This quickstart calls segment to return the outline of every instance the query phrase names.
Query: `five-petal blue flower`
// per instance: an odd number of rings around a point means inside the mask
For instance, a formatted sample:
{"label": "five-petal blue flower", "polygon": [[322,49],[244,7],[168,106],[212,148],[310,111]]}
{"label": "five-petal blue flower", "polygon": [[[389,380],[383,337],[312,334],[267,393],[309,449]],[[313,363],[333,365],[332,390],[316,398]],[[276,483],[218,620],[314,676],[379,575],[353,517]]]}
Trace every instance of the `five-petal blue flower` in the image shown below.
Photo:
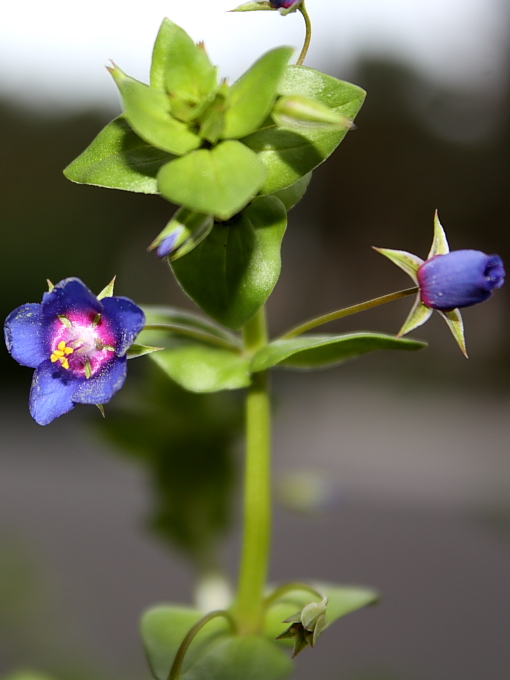
{"label": "five-petal blue flower", "polygon": [[4,327],[6,345],[13,358],[21,364],[35,369],[30,395],[30,413],[37,423],[45,425],[74,408],[77,403],[101,405],[108,402],[124,383],[127,371],[127,352],[144,326],[145,318],[143,311],[130,299],[123,297],[104,297],[100,300],[78,278],[69,278],[60,282],[44,295],[41,304],[29,303],[14,310],[7,318]]}

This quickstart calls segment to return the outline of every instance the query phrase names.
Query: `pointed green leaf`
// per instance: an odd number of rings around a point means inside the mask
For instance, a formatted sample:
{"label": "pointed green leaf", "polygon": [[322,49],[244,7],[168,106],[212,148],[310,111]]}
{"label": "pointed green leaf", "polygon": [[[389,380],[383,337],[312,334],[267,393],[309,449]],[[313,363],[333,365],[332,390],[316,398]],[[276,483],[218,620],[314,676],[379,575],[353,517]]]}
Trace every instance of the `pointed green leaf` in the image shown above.
{"label": "pointed green leaf", "polygon": [[183,680],[284,680],[290,676],[294,668],[291,661],[275,642],[261,637],[243,635],[239,636],[229,637],[214,644],[183,673]]}
{"label": "pointed green leaf", "polygon": [[158,185],[161,193],[167,200],[184,206],[191,210],[214,215],[220,219],[227,220],[238,212],[257,194],[265,179],[265,169],[255,153],[239,142],[235,141],[224,141],[210,150],[201,149],[169,163],[162,167],[158,174]]}
{"label": "pointed green leaf", "polygon": [[279,126],[295,127],[297,130],[310,128],[325,129],[343,128],[352,129],[352,123],[348,118],[334,111],[328,106],[308,97],[304,97],[300,95],[295,95],[288,97],[280,97],[276,103],[271,113],[272,117]]}
{"label": "pointed green leaf", "polygon": [[115,65],[110,71],[122,95],[126,110],[125,115],[130,125],[140,137],[155,147],[176,155],[183,155],[201,146],[202,140],[183,123],[173,118],[170,112],[170,101],[166,93],[156,88],[148,86],[128,76]]}
{"label": "pointed green leaf", "polygon": [[374,333],[354,333],[341,335],[308,335],[290,339],[274,341],[255,354],[252,360],[252,371],[257,372],[279,365],[287,367],[305,369],[328,367],[370,352],[383,349],[418,350],[426,347],[426,343],[412,340],[406,340],[392,336]]}
{"label": "pointed green leaf", "polygon": [[[203,613],[196,609],[190,607],[171,605],[161,605],[150,609],[144,613],[141,622],[141,636],[152,673],[157,680],[167,680],[169,672],[178,649],[190,628],[202,618]],[[204,652],[211,640],[229,631],[229,626],[226,620],[222,618],[216,618],[211,621],[200,631],[189,649],[184,662],[184,670],[196,660],[198,656]]]}
{"label": "pointed green leaf", "polygon": [[277,192],[273,195],[280,199],[284,205],[287,211],[288,211],[298,203],[304,195],[312,178],[312,173],[310,172],[295,183],[282,190]]}
{"label": "pointed green leaf", "polygon": [[226,113],[225,126],[222,137],[238,139],[251,133],[259,127],[270,112],[276,98],[278,85],[283,75],[289,60],[294,50],[289,47],[281,47],[264,54],[231,88],[230,107]]}
{"label": "pointed green leaf", "polygon": [[[327,583],[313,583],[314,587],[327,596],[328,602],[326,613],[326,628],[339,618],[359,609],[378,602],[378,594],[372,589],[354,586],[338,585]],[[284,620],[296,613],[296,610],[300,610],[313,600],[313,595],[306,591],[297,590],[286,594],[283,598],[271,606],[266,616],[265,633],[268,637],[274,639],[285,630]],[[283,639],[282,644],[292,645],[294,641]]]}
{"label": "pointed green leaf", "polygon": [[124,116],[120,116],[107,125],[80,156],[73,161],[64,171],[64,175],[73,182],[149,194],[158,194],[156,175],[160,168],[174,158],[174,156],[150,145],[135,133],[129,125]]}
{"label": "pointed green leaf", "polygon": [[[348,129],[323,130],[319,129],[301,130],[299,133],[289,128],[280,128],[269,117],[256,132],[243,139],[243,143],[258,153],[259,157],[267,168],[268,176],[261,190],[263,194],[273,193],[293,184],[329,157],[346,135]],[[366,93],[360,88],[309,68],[298,66],[288,66],[278,87],[278,94],[282,96],[300,95],[314,99],[328,106],[335,112],[353,121],[361,107]]]}
{"label": "pointed green leaf", "polygon": [[191,340],[177,340],[172,342],[169,348],[151,355],[151,359],[166,372],[168,376],[184,388],[192,392],[201,393],[243,388],[250,385],[249,360],[238,352],[218,347],[214,347]]}
{"label": "pointed green leaf", "polygon": [[197,103],[210,94],[217,88],[217,74],[216,69],[211,63],[203,47],[196,44],[186,32],[167,18],[165,18],[160,28],[154,47],[151,71],[151,85],[189,103]]}
{"label": "pointed green leaf", "polygon": [[207,314],[224,325],[235,330],[240,329],[253,317],[270,295],[279,277],[281,266],[280,250],[287,223],[286,210],[281,202],[273,196],[255,199],[251,205],[229,222],[216,224],[207,238],[190,253],[172,264],[175,275],[185,291]]}

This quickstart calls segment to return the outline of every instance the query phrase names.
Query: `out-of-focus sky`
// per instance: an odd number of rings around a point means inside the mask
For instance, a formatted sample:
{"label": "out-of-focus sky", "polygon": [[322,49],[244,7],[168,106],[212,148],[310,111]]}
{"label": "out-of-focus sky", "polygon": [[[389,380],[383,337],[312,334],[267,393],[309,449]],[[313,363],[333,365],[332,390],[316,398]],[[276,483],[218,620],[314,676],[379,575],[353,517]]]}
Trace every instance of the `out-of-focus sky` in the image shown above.
{"label": "out-of-focus sky", "polygon": [[[141,2],[122,0],[46,0],[11,1],[3,2],[0,12],[0,96],[9,96],[46,109],[62,106],[69,108],[97,105],[118,107],[118,97],[104,66],[112,58],[129,74],[146,81],[153,42],[162,18],[168,16],[187,30],[195,40],[205,40],[212,60],[220,66],[222,74],[235,79],[262,52],[279,44],[302,45],[303,21],[298,13],[283,18],[277,12],[225,13],[238,4],[235,0],[148,0]],[[388,56],[404,59],[422,75],[446,85],[469,88],[471,84],[491,88],[497,85],[507,61],[507,41],[510,30],[510,6],[507,0],[308,0],[307,5],[314,22],[314,37],[307,64],[342,73],[342,65],[347,72],[359,55]]]}

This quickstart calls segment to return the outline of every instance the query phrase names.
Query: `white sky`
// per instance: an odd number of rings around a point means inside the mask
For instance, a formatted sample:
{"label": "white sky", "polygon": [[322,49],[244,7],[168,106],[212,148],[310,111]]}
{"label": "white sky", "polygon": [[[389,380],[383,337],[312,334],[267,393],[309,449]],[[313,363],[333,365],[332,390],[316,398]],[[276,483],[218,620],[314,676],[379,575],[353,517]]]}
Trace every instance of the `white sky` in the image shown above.
{"label": "white sky", "polygon": [[[298,13],[284,18],[275,12],[226,14],[237,4],[236,0],[148,0],[144,2],[128,0],[3,0],[0,12],[0,96],[8,95],[46,109],[64,105],[70,108],[96,104],[118,109],[118,96],[104,65],[113,58],[125,72],[147,82],[152,45],[162,18],[167,16],[187,30],[196,41],[204,39],[212,60],[220,66],[222,74],[234,79],[264,51],[280,44],[289,44],[300,48],[303,36],[303,21]],[[507,41],[510,30],[510,3],[506,0],[306,0],[314,25],[314,35],[307,65],[341,73],[343,63],[347,72],[361,54],[389,55],[406,59],[424,75],[445,83],[455,82],[462,88],[481,83],[488,88],[498,83],[507,58]]]}

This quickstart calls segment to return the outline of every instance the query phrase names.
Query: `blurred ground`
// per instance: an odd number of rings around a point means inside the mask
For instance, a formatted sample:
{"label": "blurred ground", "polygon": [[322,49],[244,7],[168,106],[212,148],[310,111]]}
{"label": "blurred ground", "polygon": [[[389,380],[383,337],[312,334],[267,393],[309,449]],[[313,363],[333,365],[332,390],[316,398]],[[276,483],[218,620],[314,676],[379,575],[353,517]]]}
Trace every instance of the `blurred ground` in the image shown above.
{"label": "blurred ground", "polygon": [[[327,680],[480,680],[507,680],[509,667],[510,536],[486,518],[506,514],[510,481],[507,427],[509,400],[447,393],[435,398],[427,391],[353,382],[352,371],[321,376],[278,374],[275,452],[277,472],[300,468],[325,477],[332,492],[323,513],[301,517],[283,509],[277,512],[271,577],[276,580],[313,578],[376,586],[384,597],[382,605],[344,618],[322,638],[318,650],[306,650],[298,660],[296,680],[321,677]],[[138,679],[148,677],[137,631],[138,616],[147,606],[164,601],[191,601],[192,574],[184,562],[170,555],[142,530],[142,520],[149,503],[146,481],[137,468],[122,462],[84,429],[83,409],[43,429],[32,423],[22,408],[25,395],[3,396],[0,422],[3,444],[0,460],[0,535],[4,541],[0,573],[11,563],[11,585],[18,582],[17,614],[12,621],[5,596],[0,619],[0,673],[15,665],[32,665],[53,670],[80,667],[98,677]],[[231,540],[225,552],[232,569],[236,560],[238,538]]]}

